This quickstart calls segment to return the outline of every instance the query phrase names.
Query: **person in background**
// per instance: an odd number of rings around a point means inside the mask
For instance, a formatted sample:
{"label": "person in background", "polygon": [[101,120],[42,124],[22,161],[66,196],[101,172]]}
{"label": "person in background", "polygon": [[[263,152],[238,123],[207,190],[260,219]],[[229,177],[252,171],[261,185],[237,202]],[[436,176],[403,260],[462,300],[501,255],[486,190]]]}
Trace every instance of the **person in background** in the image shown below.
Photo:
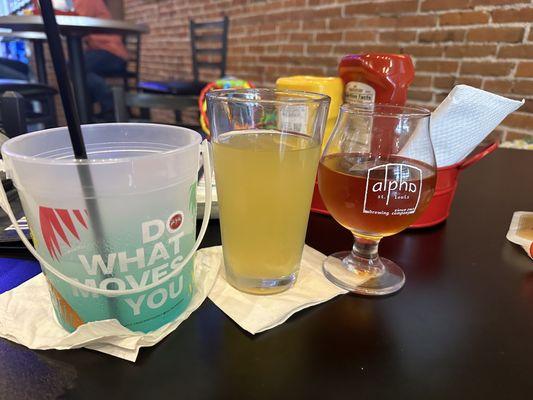
{"label": "person in background", "polygon": [[[113,100],[111,90],[105,80],[105,76],[116,76],[126,72],[126,62],[128,58],[128,53],[123,43],[121,36],[109,34],[93,34],[84,37],[85,50],[84,54],[87,77],[86,77],[88,89],[93,102],[99,102],[101,111],[100,118],[104,120],[113,120]],[[73,0],[74,8],[77,14],[83,16],[108,19],[111,19],[111,15],[106,5],[103,0]]]}

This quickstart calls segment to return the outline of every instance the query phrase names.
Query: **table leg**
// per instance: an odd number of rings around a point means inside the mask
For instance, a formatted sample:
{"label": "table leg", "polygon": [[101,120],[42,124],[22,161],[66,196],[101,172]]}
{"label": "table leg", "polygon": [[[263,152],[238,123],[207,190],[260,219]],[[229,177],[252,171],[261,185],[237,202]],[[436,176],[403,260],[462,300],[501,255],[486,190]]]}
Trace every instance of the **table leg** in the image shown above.
{"label": "table leg", "polygon": [[33,40],[33,46],[35,58],[37,76],[39,83],[48,84],[46,68],[44,53],[43,45],[43,41],[39,40]]}
{"label": "table leg", "polygon": [[86,81],[85,67],[82,40],[82,36],[72,35],[67,35],[67,44],[69,56],[69,64],[71,71],[74,89],[77,101],[79,115],[81,124],[91,123],[90,101],[88,101]]}

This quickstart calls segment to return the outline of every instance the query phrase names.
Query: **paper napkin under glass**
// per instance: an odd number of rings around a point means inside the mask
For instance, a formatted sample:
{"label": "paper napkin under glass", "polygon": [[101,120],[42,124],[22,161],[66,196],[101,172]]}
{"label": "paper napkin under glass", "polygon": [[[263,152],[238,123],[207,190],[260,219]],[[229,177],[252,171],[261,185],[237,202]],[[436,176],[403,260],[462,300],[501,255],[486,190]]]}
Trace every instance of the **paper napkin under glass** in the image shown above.
{"label": "paper napkin under glass", "polygon": [[[430,132],[438,167],[446,167],[462,161],[469,154],[511,113],[518,109],[525,102],[510,99],[479,89],[465,85],[456,85],[439,106],[431,113]],[[400,152],[403,156],[426,161],[424,157],[427,146],[427,136],[415,132],[411,138]]]}
{"label": "paper napkin under glass", "polygon": [[32,349],[62,349],[86,348],[98,351],[131,361],[136,361],[140,348],[155,345],[172,332],[195,310],[202,304],[213,285],[218,273],[216,269],[218,262],[217,257],[201,249],[196,255],[194,277],[196,284],[196,288],[190,303],[186,309],[177,319],[150,333],[133,332],[121,325],[115,320],[107,320],[87,323],[79,327],[76,331],[69,333],[60,326],[55,317],[45,277],[42,273],[11,290],[0,295],[0,336],[11,341],[18,343]]}
{"label": "paper napkin under glass", "polygon": [[506,237],[508,240],[523,247],[529,257],[533,260],[533,212],[518,211],[513,214],[512,220],[508,231]]}
{"label": "paper napkin under glass", "polygon": [[308,246],[304,246],[303,255],[297,280],[293,287],[281,293],[270,295],[255,295],[244,293],[236,289],[225,281],[222,250],[221,246],[204,249],[210,256],[210,260],[217,260],[219,272],[217,279],[209,295],[209,299],[213,301],[217,306],[240,326],[247,331],[254,334],[270,329],[285,322],[289,317],[301,310],[327,301],[340,294],[348,292],[332,284],[324,275],[322,271],[322,264],[326,256]]}

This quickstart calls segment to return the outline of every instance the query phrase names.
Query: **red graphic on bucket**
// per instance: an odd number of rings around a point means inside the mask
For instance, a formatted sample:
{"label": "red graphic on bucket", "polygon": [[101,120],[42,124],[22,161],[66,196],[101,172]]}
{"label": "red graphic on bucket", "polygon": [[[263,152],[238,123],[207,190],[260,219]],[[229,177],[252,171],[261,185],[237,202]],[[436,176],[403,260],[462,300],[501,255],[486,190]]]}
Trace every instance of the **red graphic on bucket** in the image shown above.
{"label": "red graphic on bucket", "polygon": [[181,226],[183,222],[184,216],[182,212],[176,212],[175,214],[171,215],[167,221],[167,228],[168,228],[170,232],[174,232],[178,230]]}
{"label": "red graphic on bucket", "polygon": [[[88,229],[87,222],[84,218],[83,213],[79,210],[56,209],[47,207],[39,206],[39,219],[41,227],[41,232],[46,246],[52,258],[58,259],[58,255],[61,255],[61,251],[59,237],[69,248],[71,244],[68,237],[68,231],[78,240],[80,239],[76,225],[81,225],[84,229]],[[87,217],[87,212],[85,209],[84,212]]]}

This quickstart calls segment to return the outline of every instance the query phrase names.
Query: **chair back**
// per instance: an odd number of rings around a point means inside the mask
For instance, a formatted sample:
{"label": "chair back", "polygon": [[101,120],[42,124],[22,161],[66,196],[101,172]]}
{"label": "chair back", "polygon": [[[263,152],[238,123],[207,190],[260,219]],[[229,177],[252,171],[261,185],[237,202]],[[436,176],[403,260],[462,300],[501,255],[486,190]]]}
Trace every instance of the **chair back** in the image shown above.
{"label": "chair back", "polygon": [[55,96],[58,92],[53,88],[43,84],[12,80],[4,80],[0,79],[0,95],[9,92],[15,92],[19,94],[23,97],[25,106],[24,108],[26,121],[28,125],[41,125],[45,128],[52,128],[57,126],[57,120],[55,104]]}
{"label": "chair back", "polygon": [[3,94],[0,98],[0,125],[4,135],[10,138],[18,136],[27,132],[26,117],[26,109],[25,111],[26,104],[23,96],[16,92],[8,91]]}
{"label": "chair back", "polygon": [[205,22],[200,22],[190,21],[190,30],[192,61],[192,65],[194,81],[199,82],[200,69],[218,70],[218,77],[224,77],[226,70],[227,42],[229,23],[228,17],[224,16],[221,20]]}
{"label": "chair back", "polygon": [[[150,111],[153,109],[179,111],[185,108],[198,106],[197,97],[193,96],[179,96],[164,94],[141,92],[125,92],[122,87],[116,86],[112,88],[114,104],[115,122],[130,122],[134,121],[150,122]],[[141,112],[140,118],[132,119],[130,110],[133,108],[139,108]],[[187,126],[195,130],[196,126]],[[180,126],[186,126],[181,123]]]}

